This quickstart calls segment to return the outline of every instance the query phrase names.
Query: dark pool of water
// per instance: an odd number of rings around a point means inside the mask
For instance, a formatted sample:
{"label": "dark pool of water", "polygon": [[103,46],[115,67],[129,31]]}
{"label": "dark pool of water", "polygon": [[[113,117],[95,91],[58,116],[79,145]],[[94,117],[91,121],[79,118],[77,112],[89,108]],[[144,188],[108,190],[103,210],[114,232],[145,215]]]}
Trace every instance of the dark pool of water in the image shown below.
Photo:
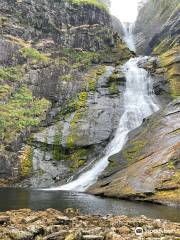
{"label": "dark pool of water", "polygon": [[23,208],[30,208],[34,210],[41,210],[49,208],[54,208],[62,211],[67,208],[78,208],[83,213],[97,214],[104,215],[110,214],[121,215],[135,216],[144,215],[151,218],[156,218],[167,219],[172,221],[176,221],[180,222],[180,209],[170,207],[147,203],[135,202],[105,198],[96,197],[88,194],[74,192],[56,191],[48,191],[32,190],[20,189],[4,188],[0,188],[0,211],[4,211]]}

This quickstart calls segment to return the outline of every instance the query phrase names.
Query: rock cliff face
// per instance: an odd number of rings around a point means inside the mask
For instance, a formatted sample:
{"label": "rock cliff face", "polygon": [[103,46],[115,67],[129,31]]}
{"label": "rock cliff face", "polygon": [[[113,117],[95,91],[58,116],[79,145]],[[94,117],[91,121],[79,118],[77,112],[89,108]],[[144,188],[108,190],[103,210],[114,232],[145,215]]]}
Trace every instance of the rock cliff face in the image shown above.
{"label": "rock cliff face", "polygon": [[[118,76],[116,81],[109,77],[114,73],[114,65],[121,64],[132,55],[118,36],[114,36],[110,17],[105,6],[101,3],[93,4],[88,2],[64,1],[55,0],[51,1],[43,0],[37,1],[33,0],[15,1],[0,1],[0,25],[1,29],[0,40],[0,158],[0,183],[4,184],[21,180],[23,186],[48,186],[57,182],[80,170],[87,162],[96,158],[111,137],[116,127],[118,115],[115,113],[119,104],[119,99],[123,86],[123,76]],[[107,120],[101,125],[102,118]],[[113,67],[108,67],[109,63]]]}
{"label": "rock cliff face", "polygon": [[171,1],[166,1],[162,0],[158,1],[148,0],[141,9],[135,25],[135,31],[137,46],[137,53],[142,54],[152,54],[160,57],[161,66],[164,68],[164,73],[169,81],[171,90],[171,94],[173,97],[180,96],[180,76],[179,71],[180,67],[180,63],[179,59],[180,51],[179,45],[180,41],[180,8],[179,1],[175,0]]}
{"label": "rock cliff face", "polygon": [[157,203],[179,206],[180,202],[180,185],[179,176],[180,172],[179,163],[180,158],[179,145],[180,140],[179,133],[179,118],[180,74],[180,59],[179,36],[180,31],[179,16],[179,1],[165,1],[161,0],[157,1],[152,0],[148,0],[140,10],[135,29],[137,44],[137,53],[144,54],[151,54],[154,56],[147,58],[145,63],[140,64],[140,67],[146,68],[153,75],[154,81],[154,92],[161,97],[170,96],[176,100],[167,105],[166,100],[162,110],[145,120],[141,127],[129,134],[129,139],[123,150],[109,159],[110,163],[108,167],[103,173],[96,184],[89,189],[90,192],[98,195],[105,196],[146,201],[159,202]]}
{"label": "rock cliff face", "polygon": [[143,6],[140,10],[135,26],[134,32],[136,36],[137,54],[150,54],[153,48],[157,43],[157,42],[162,40],[167,37],[169,37],[172,44],[179,34],[179,0],[173,0],[172,1],[166,0],[161,0],[157,1],[153,0],[148,0]]}
{"label": "rock cliff face", "polygon": [[114,31],[119,33],[120,36],[123,36],[124,34],[123,28],[122,24],[118,18],[114,16],[112,16],[112,23]]}

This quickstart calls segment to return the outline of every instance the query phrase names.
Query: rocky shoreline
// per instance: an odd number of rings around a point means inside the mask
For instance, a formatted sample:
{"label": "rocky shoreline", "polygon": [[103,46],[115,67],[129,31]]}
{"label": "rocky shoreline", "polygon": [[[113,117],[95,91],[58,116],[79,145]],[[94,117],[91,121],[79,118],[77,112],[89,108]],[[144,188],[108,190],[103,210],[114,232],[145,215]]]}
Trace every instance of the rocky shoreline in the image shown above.
{"label": "rocky shoreline", "polygon": [[33,211],[29,209],[21,209],[19,210],[14,210],[0,213],[0,239],[3,240],[45,240],[111,240],[146,239],[152,240],[153,239],[160,239],[167,240],[180,239],[180,223],[176,223],[165,220],[155,219],[150,219],[144,216],[135,217],[119,216],[107,215],[109,216],[91,215],[81,215],[78,210],[66,209],[63,213],[54,209],[48,209],[45,211]]}

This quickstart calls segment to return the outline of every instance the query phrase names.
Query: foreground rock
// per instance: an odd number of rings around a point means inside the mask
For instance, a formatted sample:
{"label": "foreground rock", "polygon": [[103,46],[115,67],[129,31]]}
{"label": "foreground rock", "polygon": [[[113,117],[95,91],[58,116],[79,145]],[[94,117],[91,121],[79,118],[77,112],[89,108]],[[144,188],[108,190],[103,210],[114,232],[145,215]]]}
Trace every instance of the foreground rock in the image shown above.
{"label": "foreground rock", "polygon": [[34,212],[29,209],[24,209],[20,210],[8,211],[0,214],[0,239],[7,240],[83,240],[120,240],[137,239],[138,237],[135,233],[139,227],[143,229],[143,239],[153,240],[164,239],[168,240],[179,239],[180,235],[180,223],[173,223],[163,220],[155,219],[157,220],[149,219],[143,216],[132,218],[125,216],[106,216],[106,217],[91,215],[82,215],[76,210],[70,209],[66,209],[64,213],[58,211],[53,209],[48,209],[45,211]]}
{"label": "foreground rock", "polygon": [[163,204],[178,206],[180,205],[180,137],[179,133],[180,125],[179,121],[180,117],[180,100],[176,100],[171,103],[163,110],[146,119],[141,127],[129,134],[129,139],[123,150],[109,159],[110,163],[106,170],[105,170],[96,184],[88,190],[92,193],[98,195],[129,199],[157,202]]}

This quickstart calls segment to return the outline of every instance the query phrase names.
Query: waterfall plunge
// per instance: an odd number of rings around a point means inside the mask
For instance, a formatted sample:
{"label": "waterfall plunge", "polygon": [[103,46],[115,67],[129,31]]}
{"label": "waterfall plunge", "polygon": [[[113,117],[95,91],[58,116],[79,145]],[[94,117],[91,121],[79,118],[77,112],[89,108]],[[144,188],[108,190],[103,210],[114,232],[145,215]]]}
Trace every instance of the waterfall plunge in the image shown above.
{"label": "waterfall plunge", "polygon": [[132,23],[123,23],[122,26],[123,26],[124,36],[123,38],[130,50],[134,51],[135,52],[136,50],[134,40],[133,32],[133,28],[134,24]]}
{"label": "waterfall plunge", "polygon": [[159,109],[158,105],[156,103],[155,98],[153,94],[152,79],[146,70],[142,69],[138,67],[138,61],[143,58],[132,58],[121,68],[125,74],[126,78],[126,89],[123,96],[124,102],[124,110],[123,114],[120,119],[118,128],[112,141],[108,145],[105,152],[105,156],[103,157],[92,166],[91,169],[81,174],[77,179],[59,187],[52,188],[49,190],[63,190],[84,191],[97,181],[98,177],[109,164],[108,159],[111,156],[117,153],[122,149],[128,138],[128,133],[142,124],[143,119],[151,115],[151,114]]}

